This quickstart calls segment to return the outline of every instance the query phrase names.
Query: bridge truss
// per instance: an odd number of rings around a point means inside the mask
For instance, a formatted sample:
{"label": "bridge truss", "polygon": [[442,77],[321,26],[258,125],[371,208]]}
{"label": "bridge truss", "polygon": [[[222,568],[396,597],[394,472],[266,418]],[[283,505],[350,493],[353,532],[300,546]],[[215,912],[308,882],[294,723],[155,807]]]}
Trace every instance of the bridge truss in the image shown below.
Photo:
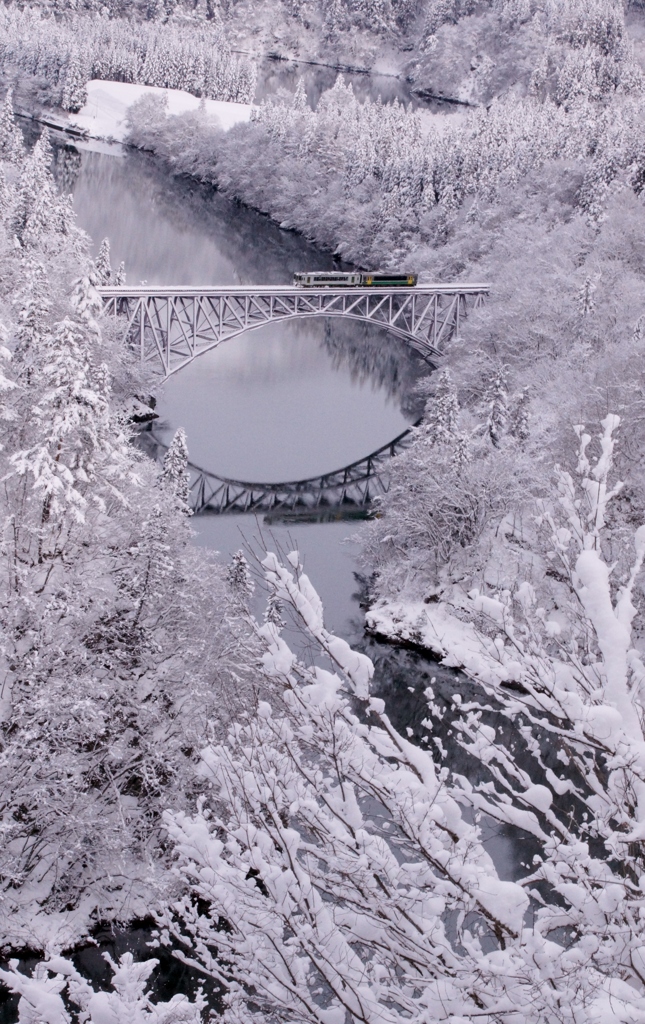
{"label": "bridge truss", "polygon": [[139,350],[142,363],[155,364],[165,377],[174,374],[198,356],[243,333],[272,323],[307,317],[345,317],[372,323],[405,340],[426,357],[440,355],[451,338],[459,333],[460,325],[471,310],[483,302],[489,290],[486,284],[456,284],[452,285],[423,285],[408,289],[332,288],[309,289],[280,286],[257,286],[205,288],[103,287],[99,289],[107,311],[122,320],[125,338]]}
{"label": "bridge truss", "polygon": [[[194,514],[207,513],[213,514],[299,512],[327,509],[359,509],[368,507],[374,499],[387,491],[389,483],[387,469],[389,460],[406,449],[411,443],[413,426],[383,446],[364,458],[333,472],[304,480],[277,483],[252,483],[225,478],[189,463],[190,483],[190,504]],[[145,447],[161,463],[167,447],[152,431],[145,431],[140,435]]]}

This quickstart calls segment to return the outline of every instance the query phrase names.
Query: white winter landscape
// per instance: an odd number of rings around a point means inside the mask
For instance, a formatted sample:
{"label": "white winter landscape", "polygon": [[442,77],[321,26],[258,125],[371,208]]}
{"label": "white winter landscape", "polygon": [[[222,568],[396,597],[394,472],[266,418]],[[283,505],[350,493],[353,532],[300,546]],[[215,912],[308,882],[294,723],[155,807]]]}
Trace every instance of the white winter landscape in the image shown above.
{"label": "white winter landscape", "polygon": [[[69,119],[71,123],[86,131],[91,138],[124,143],[127,132],[126,118],[128,109],[139,100],[147,96],[154,96],[165,100],[168,116],[174,116],[199,109],[201,101],[195,96],[182,90],[156,87],[131,83],[94,80],[86,83],[87,100],[81,109]],[[204,112],[224,131],[236,124],[249,121],[252,105],[205,99],[203,105]]]}
{"label": "white winter landscape", "polygon": [[0,1024],[456,1024],[645,1024],[645,2],[637,0],[5,0],[0,18]]}

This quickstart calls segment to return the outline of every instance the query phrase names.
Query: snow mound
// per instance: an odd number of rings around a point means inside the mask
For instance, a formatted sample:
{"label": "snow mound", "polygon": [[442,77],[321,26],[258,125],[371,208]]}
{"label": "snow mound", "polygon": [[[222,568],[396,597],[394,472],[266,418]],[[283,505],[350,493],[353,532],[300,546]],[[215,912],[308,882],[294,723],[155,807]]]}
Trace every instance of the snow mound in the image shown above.
{"label": "snow mound", "polygon": [[[70,123],[87,130],[91,138],[110,139],[120,142],[124,141],[126,133],[125,119],[128,108],[145,94],[166,95],[168,99],[168,111],[172,116],[199,108],[201,100],[185,91],[127,83],[93,80],[87,84],[87,102],[78,114],[70,115]],[[205,107],[208,114],[217,118],[223,130],[227,130],[237,123],[249,121],[252,105],[205,99]]]}

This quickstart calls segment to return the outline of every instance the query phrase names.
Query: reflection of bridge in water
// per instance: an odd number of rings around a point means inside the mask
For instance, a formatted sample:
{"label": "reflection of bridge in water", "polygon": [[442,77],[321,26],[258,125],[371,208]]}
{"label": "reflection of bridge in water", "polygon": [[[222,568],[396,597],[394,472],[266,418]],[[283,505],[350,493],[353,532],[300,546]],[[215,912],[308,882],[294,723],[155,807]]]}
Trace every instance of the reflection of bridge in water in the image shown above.
{"label": "reflection of bridge in water", "polygon": [[301,288],[289,286],[249,286],[189,288],[149,287],[103,287],[99,289],[107,311],[123,321],[125,338],[139,351],[142,362],[154,365],[166,376],[173,374],[202,354],[237,336],[268,324],[299,318],[340,316],[373,324],[402,339],[426,357],[441,355],[450,339],[459,334],[460,326],[470,311],[482,303],[489,290],[488,284],[456,284],[446,285],[420,285],[408,288]]}
{"label": "reflection of bridge in water", "polygon": [[[387,465],[390,459],[405,450],[411,444],[413,427],[410,427],[388,443],[364,458],[333,472],[302,480],[277,483],[263,483],[247,482],[225,478],[189,463],[190,483],[190,504],[194,513],[228,514],[239,513],[292,514],[318,514],[333,510],[346,515],[365,510],[375,498],[385,493],[388,487]],[[147,448],[160,463],[168,448],[150,431],[145,431],[140,435]]]}

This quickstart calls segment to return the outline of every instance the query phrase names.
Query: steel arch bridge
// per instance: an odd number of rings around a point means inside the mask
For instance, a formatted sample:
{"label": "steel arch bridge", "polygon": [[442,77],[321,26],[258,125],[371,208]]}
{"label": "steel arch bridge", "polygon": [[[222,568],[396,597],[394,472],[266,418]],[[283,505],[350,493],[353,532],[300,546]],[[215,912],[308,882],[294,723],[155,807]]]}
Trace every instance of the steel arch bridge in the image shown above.
{"label": "steel arch bridge", "polygon": [[[415,424],[366,457],[330,473],[307,479],[277,483],[260,483],[239,481],[223,477],[190,463],[188,467],[190,478],[190,505],[194,514],[207,513],[214,514],[300,512],[328,509],[360,509],[368,507],[375,497],[386,493],[388,486],[387,462],[410,445]],[[167,446],[150,430],[140,435],[158,462],[162,462]]]}
{"label": "steel arch bridge", "polygon": [[98,289],[108,313],[123,320],[125,339],[139,351],[142,363],[157,365],[164,377],[174,374],[202,354],[248,331],[273,323],[299,318],[340,316],[374,324],[405,340],[425,357],[441,355],[448,341],[459,333],[461,323],[471,311],[483,302],[489,291],[488,284],[450,284],[446,285],[424,285],[408,288],[301,288],[289,286],[244,286],[207,288],[137,287],[102,287]]}

